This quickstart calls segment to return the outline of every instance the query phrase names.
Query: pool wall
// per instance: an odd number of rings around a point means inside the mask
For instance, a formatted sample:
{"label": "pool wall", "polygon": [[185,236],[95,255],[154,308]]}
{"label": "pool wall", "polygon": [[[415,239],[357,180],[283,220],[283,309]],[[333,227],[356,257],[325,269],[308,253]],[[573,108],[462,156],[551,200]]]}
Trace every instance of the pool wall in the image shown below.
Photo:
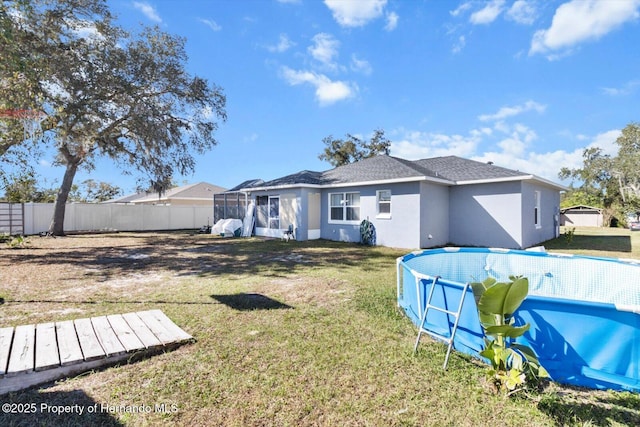
{"label": "pool wall", "polygon": [[[515,341],[531,347],[554,381],[562,383],[592,388],[640,391],[640,265],[613,259],[553,254],[538,252],[480,248],[443,248],[411,253],[397,260],[397,284],[398,304],[415,325],[419,324],[434,277],[438,276],[431,303],[456,311],[465,282],[481,281],[490,276],[502,281],[507,280],[509,275],[522,275],[529,279],[531,292],[514,315],[517,324],[531,323],[529,331]],[[468,289],[465,295],[454,345],[455,350],[478,357],[484,345],[483,336],[472,291]],[[454,317],[438,311],[429,310],[426,327],[436,332],[447,331],[453,326]]]}

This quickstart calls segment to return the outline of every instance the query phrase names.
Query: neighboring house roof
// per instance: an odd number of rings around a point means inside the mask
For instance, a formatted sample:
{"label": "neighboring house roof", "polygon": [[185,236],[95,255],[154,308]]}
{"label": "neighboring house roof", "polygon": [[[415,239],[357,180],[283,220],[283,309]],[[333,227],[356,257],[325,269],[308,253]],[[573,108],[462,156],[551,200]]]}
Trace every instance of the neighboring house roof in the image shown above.
{"label": "neighboring house roof", "polygon": [[577,205],[575,206],[574,206],[563,208],[559,212],[563,213],[570,211],[591,212],[602,213],[602,208],[593,207],[585,205]]}
{"label": "neighboring house roof", "polygon": [[530,179],[539,181],[561,190],[566,189],[557,184],[529,174],[485,163],[453,156],[438,157],[413,161],[386,155],[379,155],[323,172],[303,171],[265,182],[257,186],[247,187],[237,186],[235,191],[254,189],[265,189],[298,186],[306,186],[325,187],[351,185],[379,182],[395,182],[425,180],[441,183],[447,185],[460,185],[485,182],[495,182]]}
{"label": "neighboring house roof", "polygon": [[107,203],[152,203],[156,202],[163,203],[169,203],[173,200],[212,200],[213,194],[225,191],[225,189],[221,187],[205,182],[187,185],[172,188],[168,190],[163,194],[143,192],[125,196],[121,198],[111,200]]}

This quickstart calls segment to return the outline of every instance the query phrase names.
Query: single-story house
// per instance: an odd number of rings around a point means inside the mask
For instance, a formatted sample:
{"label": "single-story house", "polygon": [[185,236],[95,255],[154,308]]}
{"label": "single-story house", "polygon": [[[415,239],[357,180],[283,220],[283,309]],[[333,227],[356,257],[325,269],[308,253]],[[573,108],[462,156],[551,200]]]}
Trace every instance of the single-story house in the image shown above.
{"label": "single-story house", "polygon": [[560,210],[561,215],[560,218],[560,225],[565,226],[578,226],[603,227],[603,209],[584,205],[575,206],[564,208]]}
{"label": "single-story house", "polygon": [[225,188],[205,182],[195,183],[171,188],[161,194],[154,192],[142,192],[107,201],[106,203],[135,204],[160,205],[210,205],[214,194],[226,191]]}
{"label": "single-story house", "polygon": [[440,157],[411,161],[385,154],[322,172],[303,171],[269,181],[252,180],[235,187],[224,195],[224,199],[235,200],[243,204],[253,202],[255,206],[255,235],[279,237],[292,225],[297,240],[324,239],[352,242],[360,242],[360,223],[367,218],[375,227],[377,244],[390,247],[407,248],[423,248],[447,245],[522,248],[533,246],[559,235],[560,193],[565,187],[533,175],[455,156]]}

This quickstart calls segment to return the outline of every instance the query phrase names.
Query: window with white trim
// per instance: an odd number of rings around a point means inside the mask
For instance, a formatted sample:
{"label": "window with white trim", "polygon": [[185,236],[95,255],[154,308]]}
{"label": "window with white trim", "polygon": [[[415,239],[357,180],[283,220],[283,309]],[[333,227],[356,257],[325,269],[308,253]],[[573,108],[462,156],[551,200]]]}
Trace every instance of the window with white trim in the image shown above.
{"label": "window with white trim", "polygon": [[347,192],[343,193],[329,193],[329,222],[344,222],[357,223],[360,219],[360,194],[357,192]]}
{"label": "window with white trim", "polygon": [[376,218],[391,218],[391,190],[378,190],[376,193],[377,209],[377,213]]}
{"label": "window with white trim", "polygon": [[534,224],[536,228],[540,228],[541,227],[540,218],[540,201],[541,197],[540,191],[535,191],[534,194]]}

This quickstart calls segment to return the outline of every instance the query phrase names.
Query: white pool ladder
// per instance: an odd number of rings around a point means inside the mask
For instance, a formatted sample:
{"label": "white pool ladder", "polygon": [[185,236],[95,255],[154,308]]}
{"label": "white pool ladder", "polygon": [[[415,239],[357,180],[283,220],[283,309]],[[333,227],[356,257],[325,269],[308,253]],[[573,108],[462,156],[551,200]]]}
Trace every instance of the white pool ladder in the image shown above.
{"label": "white pool ladder", "polygon": [[[461,295],[457,311],[448,310],[444,307],[437,306],[431,303],[434,290],[440,276],[429,276],[417,274],[415,278],[418,291],[418,301],[420,301],[420,294],[419,289],[421,280],[431,280],[431,285],[426,302],[424,310],[422,314],[419,329],[414,348],[414,354],[416,353],[419,345],[422,334],[425,333],[436,339],[440,340],[447,344],[447,350],[443,366],[443,369],[446,370],[451,351],[453,347],[454,338],[458,327],[459,319],[463,305],[465,296],[469,287],[469,283],[465,283]],[[448,316],[452,316],[455,318],[453,326],[448,328],[448,331],[442,330],[442,333],[424,328],[429,310],[432,309],[444,313]],[[449,323],[447,318],[447,325]]]}

